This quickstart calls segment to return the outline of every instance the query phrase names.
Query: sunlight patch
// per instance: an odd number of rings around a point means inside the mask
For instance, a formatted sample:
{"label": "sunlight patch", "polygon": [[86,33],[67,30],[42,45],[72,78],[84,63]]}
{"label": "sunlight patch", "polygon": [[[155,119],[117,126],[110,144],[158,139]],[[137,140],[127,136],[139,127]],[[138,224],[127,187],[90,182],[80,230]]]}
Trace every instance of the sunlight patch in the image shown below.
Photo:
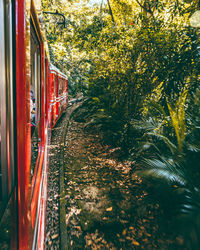
{"label": "sunlight patch", "polygon": [[190,24],[192,27],[196,27],[196,28],[200,27],[200,10],[196,11],[191,17],[190,20]]}

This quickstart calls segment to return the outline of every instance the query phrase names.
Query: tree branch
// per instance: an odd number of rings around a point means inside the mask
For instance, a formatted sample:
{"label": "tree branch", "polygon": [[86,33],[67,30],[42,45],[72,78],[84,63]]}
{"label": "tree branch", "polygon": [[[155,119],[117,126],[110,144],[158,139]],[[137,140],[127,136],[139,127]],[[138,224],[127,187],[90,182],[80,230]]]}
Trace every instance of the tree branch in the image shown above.
{"label": "tree branch", "polygon": [[140,7],[148,13],[152,15],[153,17],[153,13],[150,7],[148,8],[144,5],[146,4],[142,5],[139,1],[140,0],[136,0],[136,1]]}
{"label": "tree branch", "polygon": [[113,24],[115,24],[114,16],[113,15],[111,7],[110,2],[111,1],[107,0],[108,5],[109,9],[109,13],[111,16]]}

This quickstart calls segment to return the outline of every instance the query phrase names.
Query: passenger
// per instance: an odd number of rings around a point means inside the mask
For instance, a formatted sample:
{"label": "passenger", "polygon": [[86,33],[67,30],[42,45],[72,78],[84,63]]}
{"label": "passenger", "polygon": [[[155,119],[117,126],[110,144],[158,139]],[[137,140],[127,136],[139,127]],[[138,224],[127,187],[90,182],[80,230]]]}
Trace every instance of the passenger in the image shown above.
{"label": "passenger", "polygon": [[35,99],[33,91],[31,89],[30,97],[31,95],[30,102],[31,117],[31,137],[34,132],[36,126],[35,121]]}

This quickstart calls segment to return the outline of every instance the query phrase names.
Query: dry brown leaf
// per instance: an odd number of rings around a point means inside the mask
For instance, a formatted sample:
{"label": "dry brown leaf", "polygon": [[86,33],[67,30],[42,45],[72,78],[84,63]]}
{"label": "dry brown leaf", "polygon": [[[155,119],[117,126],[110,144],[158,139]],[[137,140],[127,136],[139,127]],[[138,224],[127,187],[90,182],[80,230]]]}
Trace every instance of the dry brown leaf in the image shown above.
{"label": "dry brown leaf", "polygon": [[124,235],[125,237],[127,230],[125,228],[122,233],[122,235]]}
{"label": "dry brown leaf", "polygon": [[51,237],[53,241],[55,239],[59,236],[58,234],[55,234]]}
{"label": "dry brown leaf", "polygon": [[87,241],[87,245],[89,246],[92,245],[92,242],[89,238]]}
{"label": "dry brown leaf", "polygon": [[112,209],[114,208],[110,207],[105,210],[107,211],[112,211]]}
{"label": "dry brown leaf", "polygon": [[140,245],[139,242],[135,241],[137,240],[132,240],[132,244],[136,246],[139,246]]}
{"label": "dry brown leaf", "polygon": [[75,227],[80,231],[82,231],[80,226]]}

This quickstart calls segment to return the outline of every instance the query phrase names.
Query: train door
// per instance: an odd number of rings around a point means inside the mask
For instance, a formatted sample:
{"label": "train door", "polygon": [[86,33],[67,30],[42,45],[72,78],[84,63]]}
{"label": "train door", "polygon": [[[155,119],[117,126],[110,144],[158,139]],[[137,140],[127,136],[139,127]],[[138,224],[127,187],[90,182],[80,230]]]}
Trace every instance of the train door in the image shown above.
{"label": "train door", "polygon": [[11,0],[5,0],[7,1],[0,0],[0,37],[1,35],[0,44],[0,106],[0,249],[4,249],[17,248],[17,243],[16,234],[17,230],[16,201],[16,177],[14,165],[14,117],[13,102],[14,98],[13,91],[14,87],[13,80],[13,54],[12,19],[13,13],[12,15],[13,8]]}

